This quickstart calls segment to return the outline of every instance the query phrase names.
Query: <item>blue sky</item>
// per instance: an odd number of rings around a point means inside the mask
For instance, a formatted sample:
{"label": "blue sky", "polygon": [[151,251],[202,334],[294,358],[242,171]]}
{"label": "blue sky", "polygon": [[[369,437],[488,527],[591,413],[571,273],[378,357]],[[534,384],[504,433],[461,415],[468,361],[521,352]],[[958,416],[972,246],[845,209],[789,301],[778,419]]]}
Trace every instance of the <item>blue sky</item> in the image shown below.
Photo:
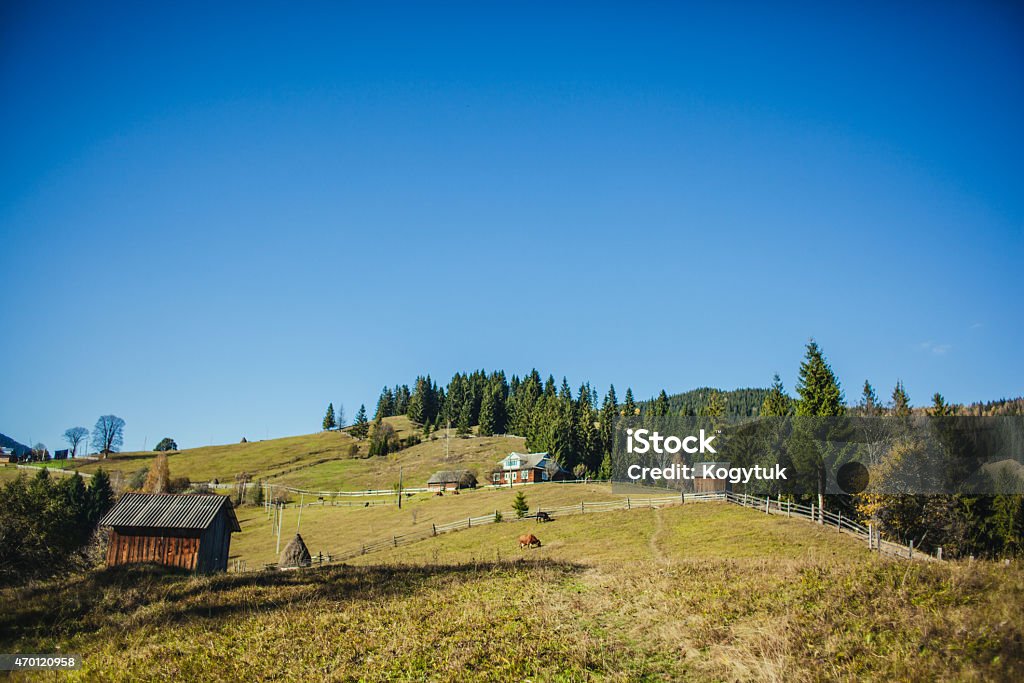
{"label": "blue sky", "polygon": [[817,338],[853,399],[866,377],[886,396],[901,377],[917,405],[939,390],[956,402],[1024,394],[1021,348],[1024,283],[1024,12],[1010,3],[745,4],[594,3],[414,4],[363,3],[222,5],[5,2],[0,7],[0,247],[5,276],[0,291],[0,432],[57,448],[64,429],[112,412],[126,419],[126,448],[137,449],[171,435],[182,447],[315,431],[327,401],[371,408],[382,385],[481,367],[522,374],[532,368],[648,396],[660,390],[767,385],[776,371],[791,390],[807,338]]}

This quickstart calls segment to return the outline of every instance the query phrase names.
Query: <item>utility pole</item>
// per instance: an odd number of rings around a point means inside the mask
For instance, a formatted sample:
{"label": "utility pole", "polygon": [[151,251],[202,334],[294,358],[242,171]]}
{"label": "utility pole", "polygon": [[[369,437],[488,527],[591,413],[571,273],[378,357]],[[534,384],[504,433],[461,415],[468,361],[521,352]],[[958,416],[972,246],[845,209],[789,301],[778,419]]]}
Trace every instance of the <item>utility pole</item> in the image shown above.
{"label": "utility pole", "polygon": [[277,516],[277,524],[276,526],[277,530],[276,553],[278,556],[280,553],[280,537],[281,527],[283,520],[283,507],[281,503],[278,503]]}

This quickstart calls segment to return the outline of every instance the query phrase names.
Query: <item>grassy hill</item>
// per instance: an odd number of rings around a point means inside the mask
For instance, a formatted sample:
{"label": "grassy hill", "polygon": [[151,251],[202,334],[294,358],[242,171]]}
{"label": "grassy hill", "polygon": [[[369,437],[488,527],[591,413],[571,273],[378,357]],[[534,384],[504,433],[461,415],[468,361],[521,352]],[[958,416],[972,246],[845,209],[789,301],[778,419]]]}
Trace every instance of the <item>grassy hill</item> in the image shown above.
{"label": "grassy hill", "polygon": [[[312,490],[354,490],[372,488],[388,488],[398,480],[401,467],[407,486],[424,486],[429,475],[437,469],[465,468],[475,470],[481,477],[502,457],[512,450],[524,450],[524,439],[504,436],[456,438],[453,431],[449,444],[450,457],[446,459],[443,432],[435,438],[385,457],[367,457],[367,442],[354,439],[346,432],[321,432],[313,434],[246,443],[202,447],[168,453],[170,469],[173,477],[188,476],[193,482],[208,481],[233,482],[237,473],[248,472],[255,478]],[[128,477],[134,472],[148,467],[157,454],[151,452],[132,452],[113,455],[102,461],[67,461],[67,466],[91,473],[102,467],[111,474]],[[405,417],[387,418],[401,438],[420,431]],[[349,453],[353,445],[359,446],[360,454],[354,457]]]}
{"label": "grassy hill", "polygon": [[[391,499],[374,498],[370,507],[359,507],[366,499],[344,500],[357,506],[310,505],[302,508],[301,533],[311,553],[337,554],[342,551],[358,548],[360,544],[420,530],[429,531],[431,523],[440,524],[510,509],[515,493],[523,489],[531,510],[577,504],[583,501],[592,502],[618,499],[607,484],[557,484],[551,483],[510,489],[488,489],[464,492],[458,495],[448,494],[442,497],[424,493],[405,499],[400,510]],[[271,532],[271,523],[261,507],[243,506],[236,511],[243,532],[232,536],[231,559],[244,559],[249,567],[258,567],[276,560],[276,538]],[[294,535],[299,522],[298,507],[285,507],[282,528],[282,546]]]}
{"label": "grassy hill", "polygon": [[[1024,673],[1024,571],[988,563],[913,563],[876,557],[853,539],[810,524],[711,502],[672,508],[565,517],[549,524],[502,523],[441,536],[344,566],[288,572],[253,572],[196,577],[144,568],[105,570],[20,589],[0,588],[0,650],[11,652],[79,652],[86,667],[68,677],[78,680],[296,680],[465,680],[468,671],[481,680],[989,680],[1019,680]],[[520,551],[514,539],[525,527],[537,531],[545,546],[533,551]]]}

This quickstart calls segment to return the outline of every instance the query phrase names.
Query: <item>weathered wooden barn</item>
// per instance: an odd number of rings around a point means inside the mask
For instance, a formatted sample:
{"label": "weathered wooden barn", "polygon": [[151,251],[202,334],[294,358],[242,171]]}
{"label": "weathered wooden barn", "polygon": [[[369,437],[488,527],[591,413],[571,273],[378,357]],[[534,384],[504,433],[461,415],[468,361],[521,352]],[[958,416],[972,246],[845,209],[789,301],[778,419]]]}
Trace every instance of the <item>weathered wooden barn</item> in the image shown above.
{"label": "weathered wooden barn", "polygon": [[428,479],[427,486],[428,490],[433,491],[438,491],[457,490],[465,488],[476,488],[477,484],[476,478],[469,470],[456,470],[452,471],[440,471],[436,472]]}
{"label": "weathered wooden barn", "polygon": [[241,531],[229,497],[217,495],[160,494],[126,493],[100,521],[99,526],[111,528],[107,557],[108,566],[136,563],[151,562],[201,572],[225,571],[227,567],[231,534]]}
{"label": "weathered wooden barn", "polygon": [[694,492],[699,493],[718,493],[731,491],[732,487],[728,479],[717,477],[714,473],[722,469],[728,470],[730,466],[730,462],[709,462],[705,463],[694,463]]}

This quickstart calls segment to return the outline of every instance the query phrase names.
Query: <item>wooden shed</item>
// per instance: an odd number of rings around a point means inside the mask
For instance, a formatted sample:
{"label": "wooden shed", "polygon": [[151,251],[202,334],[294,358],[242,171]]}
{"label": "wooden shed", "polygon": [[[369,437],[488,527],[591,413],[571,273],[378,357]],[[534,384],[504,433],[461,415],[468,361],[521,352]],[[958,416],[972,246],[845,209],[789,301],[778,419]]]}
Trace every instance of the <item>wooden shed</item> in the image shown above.
{"label": "wooden shed", "polygon": [[476,478],[469,470],[456,470],[452,471],[440,471],[436,472],[428,479],[427,486],[428,490],[433,491],[438,491],[457,490],[465,488],[476,488],[477,484]]}
{"label": "wooden shed", "polygon": [[107,557],[107,566],[151,562],[201,572],[225,571],[227,567],[231,533],[241,531],[229,497],[219,495],[160,494],[126,493],[100,521],[99,526],[111,528]]}

